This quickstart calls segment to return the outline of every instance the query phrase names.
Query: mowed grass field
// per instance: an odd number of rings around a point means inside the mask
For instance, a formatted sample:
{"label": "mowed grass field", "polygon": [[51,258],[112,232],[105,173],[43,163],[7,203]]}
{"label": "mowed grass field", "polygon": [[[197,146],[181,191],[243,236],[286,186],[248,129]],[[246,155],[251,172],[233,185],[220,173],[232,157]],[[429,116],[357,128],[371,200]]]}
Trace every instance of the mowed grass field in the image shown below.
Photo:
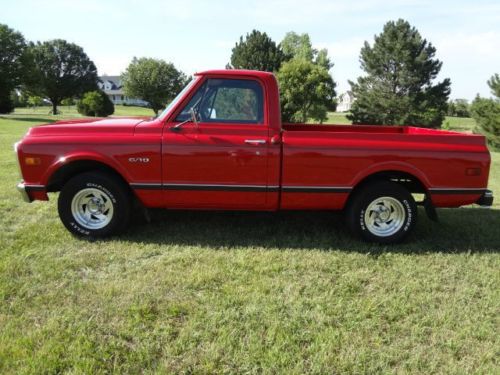
{"label": "mowed grass field", "polygon": [[58,219],[56,205],[57,195],[52,193],[50,202],[23,203],[14,188],[19,179],[12,144],[23,136],[28,128],[55,118],[38,113],[17,113],[0,119],[0,374],[62,373],[173,373],[200,374],[229,373],[335,374],[416,373],[491,374],[499,372],[500,248],[500,153],[494,153],[490,181],[497,200],[492,210],[473,207],[439,211],[440,223],[430,222],[420,210],[417,228],[407,243],[395,246],[368,245],[349,236],[339,214],[310,212],[258,213],[154,211],[152,223],[143,223],[139,214],[127,234],[104,241],[88,242],[70,236]]}

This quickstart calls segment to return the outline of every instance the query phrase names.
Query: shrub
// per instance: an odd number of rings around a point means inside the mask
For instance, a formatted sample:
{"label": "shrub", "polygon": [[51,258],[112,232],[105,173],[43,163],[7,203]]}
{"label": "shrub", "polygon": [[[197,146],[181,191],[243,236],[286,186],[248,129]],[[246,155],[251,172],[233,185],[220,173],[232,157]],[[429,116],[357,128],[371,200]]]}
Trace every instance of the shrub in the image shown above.
{"label": "shrub", "polygon": [[33,96],[29,96],[27,100],[28,104],[32,107],[42,106],[43,104],[43,100],[40,96],[32,95]]}
{"label": "shrub", "polygon": [[0,93],[0,113],[2,114],[6,114],[12,112],[14,109],[14,103],[11,98],[10,94]]}
{"label": "shrub", "polygon": [[66,106],[71,106],[75,104],[75,102],[73,98],[66,98],[61,101],[61,105]]}
{"label": "shrub", "polygon": [[114,113],[114,106],[112,102],[106,94],[102,91],[92,91],[84,94],[81,100],[77,104],[77,111],[81,114],[88,116],[94,116],[105,117],[110,115]]}

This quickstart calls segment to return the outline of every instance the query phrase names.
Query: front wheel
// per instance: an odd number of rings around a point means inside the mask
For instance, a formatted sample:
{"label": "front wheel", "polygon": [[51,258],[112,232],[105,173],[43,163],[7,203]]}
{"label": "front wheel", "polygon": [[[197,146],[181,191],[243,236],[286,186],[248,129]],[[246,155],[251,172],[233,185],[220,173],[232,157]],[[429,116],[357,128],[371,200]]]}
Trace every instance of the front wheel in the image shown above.
{"label": "front wheel", "polygon": [[62,189],[58,201],[58,208],[60,219],[68,230],[78,236],[90,238],[101,238],[118,233],[124,229],[128,223],[130,215],[130,197],[128,192],[117,178],[100,172],[87,172],[76,176],[67,182]]}
{"label": "front wheel", "polygon": [[409,234],[416,224],[417,214],[417,209],[416,204],[411,194],[404,187],[392,182],[379,182],[367,186],[355,193],[349,205],[347,212],[347,218],[350,229],[357,235],[370,242],[386,243],[395,243],[400,242]]}

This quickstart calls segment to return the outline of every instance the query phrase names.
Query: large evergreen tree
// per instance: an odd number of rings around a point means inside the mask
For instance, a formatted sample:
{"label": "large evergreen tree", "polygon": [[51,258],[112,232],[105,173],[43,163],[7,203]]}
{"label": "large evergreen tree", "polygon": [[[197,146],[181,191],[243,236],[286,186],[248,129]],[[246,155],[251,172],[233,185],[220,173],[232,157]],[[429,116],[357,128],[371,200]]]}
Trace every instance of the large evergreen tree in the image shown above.
{"label": "large evergreen tree", "polygon": [[436,48],[421,36],[417,29],[404,20],[386,22],[382,33],[376,36],[372,47],[367,41],[361,50],[360,57],[361,66],[367,75],[359,77],[356,83],[350,82],[356,100],[353,104],[349,118],[356,124],[395,124],[416,125],[432,127],[440,127],[446,113],[448,96],[450,92],[450,79],[444,79],[441,83],[433,84],[443,64],[435,58]]}
{"label": "large evergreen tree", "polygon": [[52,102],[53,114],[57,114],[57,107],[63,99],[79,96],[86,92],[97,89],[97,70],[95,65],[80,46],[60,39],[52,40],[51,41],[32,43],[28,49],[32,62],[32,70],[29,75],[25,80],[28,91],[40,96],[49,98]]}
{"label": "large evergreen tree", "polygon": [[471,112],[478,125],[477,131],[485,136],[486,136],[489,145],[494,149],[499,150],[500,148],[500,78],[498,74],[494,74],[488,82],[493,94],[497,98],[493,99],[489,99],[476,97],[471,106]]}
{"label": "large evergreen tree", "polygon": [[15,87],[19,85],[25,68],[26,56],[25,52],[26,44],[25,40],[21,33],[15,31],[4,24],[0,24],[0,113],[8,113],[13,110],[14,104],[11,94]]}
{"label": "large evergreen tree", "polygon": [[242,35],[239,41],[232,50],[231,61],[228,67],[238,69],[249,69],[272,72],[278,71],[284,59],[284,55],[279,45],[278,45],[265,33],[255,30],[245,36],[244,40]]}
{"label": "large evergreen tree", "polygon": [[133,61],[130,63],[122,77],[125,92],[127,96],[139,98],[148,102],[155,113],[155,114],[173,99],[183,87],[186,84],[187,78],[184,73],[176,69],[174,65],[161,60],[150,58],[140,58],[138,59],[134,57]]}

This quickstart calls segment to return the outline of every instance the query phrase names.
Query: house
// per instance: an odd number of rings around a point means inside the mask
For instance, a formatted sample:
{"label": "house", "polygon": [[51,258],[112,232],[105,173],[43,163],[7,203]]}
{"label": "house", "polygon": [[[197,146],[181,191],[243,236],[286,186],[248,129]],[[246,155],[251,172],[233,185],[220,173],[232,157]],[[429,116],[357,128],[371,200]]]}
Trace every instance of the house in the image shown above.
{"label": "house", "polygon": [[352,91],[347,91],[339,96],[339,101],[337,105],[336,111],[339,112],[349,112],[353,103],[355,100]]}
{"label": "house", "polygon": [[135,106],[148,106],[148,102],[140,99],[134,98],[129,97],[124,94],[120,76],[99,76],[98,88],[105,92],[113,103],[114,104],[134,105]]}

